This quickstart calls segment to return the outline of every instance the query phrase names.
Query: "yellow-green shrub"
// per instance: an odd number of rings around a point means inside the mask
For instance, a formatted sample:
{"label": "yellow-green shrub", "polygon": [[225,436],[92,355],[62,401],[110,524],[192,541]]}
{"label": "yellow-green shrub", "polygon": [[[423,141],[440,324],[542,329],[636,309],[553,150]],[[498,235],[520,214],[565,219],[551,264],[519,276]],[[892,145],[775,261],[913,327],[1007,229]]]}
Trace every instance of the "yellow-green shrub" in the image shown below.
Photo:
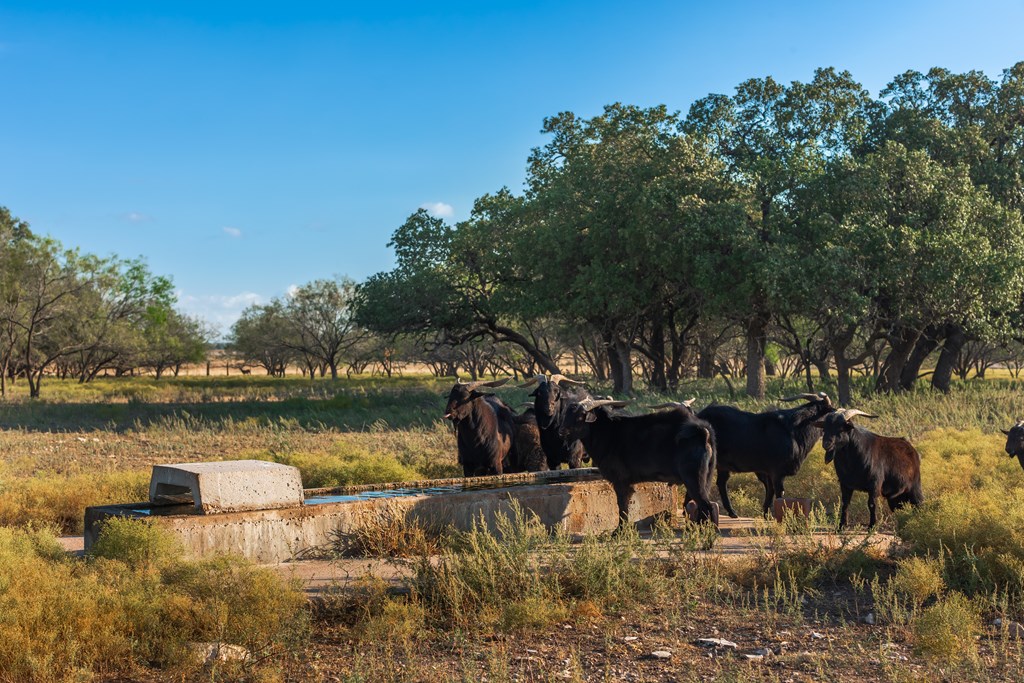
{"label": "yellow-green shrub", "polygon": [[942,574],[943,567],[941,562],[933,558],[921,557],[910,557],[899,561],[896,572],[890,580],[891,588],[909,600],[913,605],[920,606],[930,598],[941,594],[945,586]]}
{"label": "yellow-green shrub", "polygon": [[111,518],[103,522],[98,538],[90,549],[90,556],[123,561],[133,568],[166,567],[180,560],[183,554],[183,548],[177,538],[166,530],[145,520],[126,518]]}
{"label": "yellow-green shrub", "polygon": [[961,593],[953,592],[921,612],[913,622],[914,648],[920,654],[952,663],[956,663],[965,659],[972,659],[976,654],[975,636],[980,630],[980,616],[975,606]]}
{"label": "yellow-green shrub", "polygon": [[81,533],[83,525],[85,507],[115,503],[128,503],[148,499],[148,474],[141,472],[111,472],[107,473],[79,474],[72,476],[48,475],[29,477],[0,477],[0,525],[38,525],[53,526],[66,533]]}
{"label": "yellow-green shrub", "polygon": [[181,663],[181,653],[190,641],[223,640],[259,650],[302,634],[305,621],[304,596],[272,572],[238,560],[131,564],[111,557],[121,548],[134,563],[147,556],[167,558],[148,528],[129,529],[142,523],[132,520],[118,529],[118,544],[107,544],[107,557],[95,556],[86,560],[67,557],[51,533],[0,527],[0,679],[18,681],[79,681],[128,674],[152,663]]}
{"label": "yellow-green shrub", "polygon": [[1024,490],[1000,491],[993,486],[981,490],[953,492],[932,499],[919,509],[902,513],[898,534],[912,553],[943,557],[944,577],[947,585],[970,592],[989,591],[999,586],[1020,596],[1024,584],[1022,565],[1024,558]]}
{"label": "yellow-green shrub", "polygon": [[365,449],[348,446],[344,448],[338,448],[335,454],[318,454],[296,453],[261,455],[257,457],[297,467],[301,473],[303,485],[308,488],[333,487],[351,485],[418,480],[425,478],[420,472],[403,464],[392,455],[376,455]]}

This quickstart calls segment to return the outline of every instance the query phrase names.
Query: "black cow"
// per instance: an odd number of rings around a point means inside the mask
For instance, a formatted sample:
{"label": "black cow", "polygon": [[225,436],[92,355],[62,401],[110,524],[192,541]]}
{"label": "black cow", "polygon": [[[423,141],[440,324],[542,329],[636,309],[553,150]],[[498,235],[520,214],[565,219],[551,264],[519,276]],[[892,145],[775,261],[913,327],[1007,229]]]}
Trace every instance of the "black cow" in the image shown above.
{"label": "black cow", "polygon": [[855,409],[846,409],[827,415],[820,423],[823,428],[822,444],[826,452],[825,463],[834,462],[842,497],[839,528],[846,526],[848,507],[854,490],[868,493],[868,506],[870,515],[869,528],[876,525],[876,499],[883,495],[892,511],[898,509],[907,503],[916,506],[923,502],[920,469],[920,455],[906,439],[881,436],[855,425],[852,421],[856,416],[877,417]]}
{"label": "black cow", "polygon": [[534,408],[540,433],[541,443],[547,458],[548,467],[553,470],[560,468],[562,463],[567,463],[570,468],[580,468],[588,458],[584,445],[577,439],[568,439],[562,436],[560,431],[564,421],[566,411],[571,404],[593,397],[582,387],[582,383],[557,374],[550,377],[540,374],[519,387],[528,388],[536,384],[537,388],[529,395],[534,398]]}
{"label": "black cow", "polygon": [[515,434],[517,430],[514,412],[496,396],[478,391],[480,387],[496,388],[508,382],[508,378],[489,382],[479,381],[464,383],[459,380],[450,391],[444,418],[452,421],[456,427],[458,458],[466,477],[500,474],[516,469],[512,457]]}
{"label": "black cow", "polygon": [[1024,420],[1019,420],[1016,425],[1009,430],[1001,430],[1007,437],[1005,449],[1009,457],[1017,457],[1022,467],[1024,467]]}
{"label": "black cow", "polygon": [[549,470],[546,455],[542,446],[541,436],[533,406],[515,417],[516,431],[514,436],[515,468],[521,470],[531,472]]}
{"label": "black cow", "polygon": [[715,468],[715,438],[711,426],[687,410],[676,409],[638,416],[628,416],[613,412],[612,408],[625,406],[626,402],[586,399],[569,405],[562,430],[564,436],[581,440],[603,477],[611,483],[616,493],[620,528],[628,522],[628,505],[634,491],[634,484],[642,482],[662,482],[685,486],[687,498],[697,501],[698,520],[713,520],[713,509],[709,501],[712,472]]}
{"label": "black cow", "polygon": [[762,514],[768,515],[775,498],[784,496],[784,478],[795,475],[822,432],[814,423],[834,410],[829,398],[823,391],[816,394],[807,393],[780,399],[786,402],[806,399],[808,402],[796,408],[772,410],[754,414],[730,406],[712,405],[699,412],[697,416],[711,424],[715,433],[717,448],[717,484],[723,506],[731,517],[738,517],[728,498],[727,483],[731,473],[753,472],[766,488]]}

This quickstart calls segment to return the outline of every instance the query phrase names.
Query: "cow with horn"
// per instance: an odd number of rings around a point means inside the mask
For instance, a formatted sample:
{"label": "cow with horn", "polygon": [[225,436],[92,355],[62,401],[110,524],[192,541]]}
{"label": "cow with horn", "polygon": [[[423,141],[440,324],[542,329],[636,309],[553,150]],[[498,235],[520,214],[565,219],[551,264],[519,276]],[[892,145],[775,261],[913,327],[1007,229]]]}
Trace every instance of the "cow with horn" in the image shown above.
{"label": "cow with horn", "polygon": [[457,438],[458,460],[466,477],[499,474],[518,470],[513,456],[514,442],[517,428],[515,412],[495,395],[482,392],[480,388],[497,388],[507,383],[509,379],[463,382],[459,378],[450,391],[444,417],[454,423]]}
{"label": "cow with horn", "polygon": [[560,433],[568,405],[593,397],[583,388],[583,383],[558,374],[550,375],[538,374],[525,383],[520,385],[520,388],[536,387],[530,396],[534,398],[534,408],[542,446],[550,469],[559,469],[562,463],[567,463],[570,468],[580,468],[588,458],[586,450],[578,439],[566,439]]}
{"label": "cow with horn", "polygon": [[822,441],[826,463],[834,462],[842,498],[839,526],[840,531],[846,526],[848,507],[854,490],[868,493],[869,527],[876,525],[876,498],[884,497],[892,511],[908,503],[916,507],[924,501],[921,486],[920,455],[906,439],[881,436],[854,424],[853,419],[860,416],[874,419],[878,416],[854,409],[842,409],[827,415],[816,424],[823,429]]}
{"label": "cow with horn", "polygon": [[698,521],[714,520],[714,510],[710,502],[711,473],[715,470],[715,437],[710,425],[687,410],[674,409],[636,416],[625,415],[612,410],[626,406],[627,402],[604,399],[598,400],[589,398],[569,405],[561,432],[567,438],[580,439],[602,476],[611,483],[617,498],[620,528],[628,522],[628,510],[635,484],[643,482],[662,482],[684,486],[687,498],[696,501]]}
{"label": "cow with horn", "polygon": [[1005,450],[1009,457],[1017,457],[1022,467],[1024,467],[1024,420],[1019,420],[1010,430],[999,430],[1007,436]]}
{"label": "cow with horn", "polygon": [[827,394],[819,392],[801,394],[782,398],[782,402],[807,401],[800,406],[789,409],[778,409],[757,413],[747,412],[731,406],[717,405],[708,406],[698,413],[698,417],[710,423],[715,433],[717,448],[717,485],[723,506],[731,517],[737,517],[728,496],[727,483],[731,473],[753,472],[765,487],[763,514],[767,516],[776,497],[784,497],[784,478],[796,474],[821,434],[821,428],[815,424],[834,409]]}

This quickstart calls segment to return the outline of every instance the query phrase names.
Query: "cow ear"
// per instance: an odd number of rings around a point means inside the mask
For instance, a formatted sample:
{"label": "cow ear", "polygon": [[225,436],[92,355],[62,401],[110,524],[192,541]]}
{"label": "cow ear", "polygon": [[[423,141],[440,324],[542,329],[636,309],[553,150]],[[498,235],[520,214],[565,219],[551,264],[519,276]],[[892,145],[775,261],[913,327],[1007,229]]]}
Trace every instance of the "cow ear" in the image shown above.
{"label": "cow ear", "polygon": [[813,421],[812,426],[819,429],[823,429],[824,427],[824,421],[822,420],[818,420],[814,422]]}
{"label": "cow ear", "polygon": [[591,423],[596,421],[597,417],[594,411],[589,411],[586,413],[585,422]]}
{"label": "cow ear", "polygon": [[1008,436],[1010,435],[1010,431],[1009,430],[1005,430],[1001,429],[1000,430],[1003,434]]}
{"label": "cow ear", "polygon": [[472,391],[471,391],[469,395],[471,399],[474,399],[488,395],[481,392],[474,390]]}

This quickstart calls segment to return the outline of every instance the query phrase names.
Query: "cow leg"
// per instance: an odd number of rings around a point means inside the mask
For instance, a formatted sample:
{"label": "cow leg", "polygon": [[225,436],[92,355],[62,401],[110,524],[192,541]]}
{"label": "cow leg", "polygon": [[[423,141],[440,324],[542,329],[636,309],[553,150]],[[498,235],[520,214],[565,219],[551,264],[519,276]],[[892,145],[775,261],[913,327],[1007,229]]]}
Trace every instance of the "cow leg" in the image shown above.
{"label": "cow leg", "polygon": [[622,529],[628,524],[628,511],[630,501],[634,492],[634,487],[628,483],[615,483],[613,486],[616,496],[619,513],[618,531]]}
{"label": "cow leg", "polygon": [[698,523],[713,520],[713,509],[701,485],[702,477],[695,477],[689,476],[684,478],[687,499],[696,501],[697,513],[696,517]]}
{"label": "cow leg", "polygon": [[716,481],[722,504],[729,516],[736,519],[738,515],[734,510],[729,499],[727,488],[727,482],[730,476],[730,472],[723,470],[719,470]]}
{"label": "cow leg", "polygon": [[780,477],[773,480],[774,494],[776,498],[784,498],[784,477]]}
{"label": "cow leg", "polygon": [[840,531],[847,525],[847,515],[848,507],[852,498],[853,489],[841,486],[841,498],[842,498],[840,515],[839,528]]}
{"label": "cow leg", "polygon": [[876,501],[880,494],[880,486],[877,486],[868,491],[869,524],[869,529],[874,527],[876,524]]}
{"label": "cow leg", "polygon": [[763,517],[769,517],[772,504],[774,502],[775,496],[774,486],[771,480],[767,476],[757,472],[756,476],[761,481],[765,488],[765,499],[763,505]]}

